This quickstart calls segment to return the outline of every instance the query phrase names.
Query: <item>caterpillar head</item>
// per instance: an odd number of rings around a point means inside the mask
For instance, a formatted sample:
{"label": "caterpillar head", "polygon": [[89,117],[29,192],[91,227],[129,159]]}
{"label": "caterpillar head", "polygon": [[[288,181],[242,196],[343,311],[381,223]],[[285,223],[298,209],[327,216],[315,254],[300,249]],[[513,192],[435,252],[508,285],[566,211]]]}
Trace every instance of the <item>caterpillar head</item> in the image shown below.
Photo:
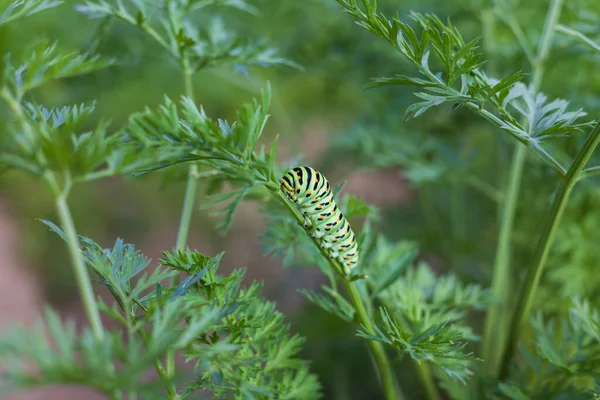
{"label": "caterpillar head", "polygon": [[296,189],[297,185],[295,178],[295,173],[290,169],[280,180],[280,189],[291,201],[296,202],[298,190]]}

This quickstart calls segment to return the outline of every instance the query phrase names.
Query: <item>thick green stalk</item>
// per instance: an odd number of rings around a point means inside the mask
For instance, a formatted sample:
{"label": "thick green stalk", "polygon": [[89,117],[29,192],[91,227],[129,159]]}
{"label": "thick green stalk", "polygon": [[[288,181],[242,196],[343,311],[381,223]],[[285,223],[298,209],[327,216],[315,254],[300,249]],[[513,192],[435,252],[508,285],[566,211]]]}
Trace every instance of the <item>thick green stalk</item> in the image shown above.
{"label": "thick green stalk", "polygon": [[96,340],[100,341],[104,339],[104,331],[97,306],[88,272],[85,265],[78,238],[70,211],[66,199],[66,195],[60,194],[56,199],[56,208],[59,215],[59,219],[64,230],[65,237],[74,269],[75,277],[80,293],[86,314]]}
{"label": "thick green stalk", "polygon": [[[386,400],[403,400],[404,396],[399,385],[396,380],[391,363],[389,361],[382,343],[369,339],[368,344],[376,364]],[[374,329],[362,298],[359,293],[354,283],[346,279],[342,279],[343,283],[356,313],[356,318],[358,323],[364,326],[368,333],[374,333]],[[296,208],[289,202],[276,185],[267,184],[266,187],[290,212],[300,224],[304,224],[304,218]],[[321,253],[328,261],[331,266],[337,273],[342,274],[343,269],[338,261],[330,258],[326,251],[318,244],[317,239],[310,237]]]}
{"label": "thick green stalk", "polygon": [[497,303],[491,306],[487,315],[484,328],[483,353],[487,374],[496,375],[500,357],[506,342],[507,331],[501,327],[507,326],[510,317],[509,302],[511,292],[510,287],[510,253],[514,221],[524,164],[527,152],[527,148],[520,143],[516,143],[505,200],[503,204],[501,224],[495,259],[492,282],[492,292]]}
{"label": "thick green stalk", "polygon": [[[497,302],[491,307],[486,319],[484,332],[483,353],[486,364],[486,371],[493,376],[498,375],[499,361],[502,350],[506,345],[507,332],[504,327],[508,326],[510,300],[511,296],[511,282],[510,253],[514,220],[523,169],[528,149],[520,143],[517,142],[513,158],[504,207],[502,211],[502,218],[500,234],[496,253],[492,284],[492,292]],[[538,53],[532,68],[532,84],[535,92],[540,89],[544,71],[544,64],[548,54],[554,30],[559,18],[563,0],[552,0],[546,19],[543,32],[538,47]]]}
{"label": "thick green stalk", "polygon": [[508,373],[510,362],[515,352],[520,333],[529,316],[530,309],[550,250],[561,218],[573,188],[576,183],[581,172],[600,142],[600,121],[592,131],[570,168],[555,196],[549,217],[536,251],[533,265],[529,268],[526,278],[519,296],[516,310],[511,322],[510,333],[507,347],[504,353],[501,366],[500,379],[504,379]]}

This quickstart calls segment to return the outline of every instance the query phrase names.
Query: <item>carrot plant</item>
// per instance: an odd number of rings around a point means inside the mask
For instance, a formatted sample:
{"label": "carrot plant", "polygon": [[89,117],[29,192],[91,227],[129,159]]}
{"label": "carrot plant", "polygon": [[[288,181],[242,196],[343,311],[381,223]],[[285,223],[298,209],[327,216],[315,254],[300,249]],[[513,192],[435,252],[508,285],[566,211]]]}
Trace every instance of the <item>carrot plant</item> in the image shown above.
{"label": "carrot plant", "polygon": [[[509,71],[506,76],[494,77],[485,72],[488,66],[479,50],[479,37],[467,42],[457,28],[433,15],[413,13],[409,17],[416,23],[414,29],[406,19],[399,16],[388,18],[378,10],[377,1],[337,0],[343,8],[359,25],[382,40],[412,65],[417,74],[404,72],[393,77],[375,78],[371,86],[406,86],[419,88],[415,95],[421,100],[406,108],[405,119],[416,118],[433,107],[451,104],[453,113],[466,108],[516,141],[508,175],[501,191],[466,170],[466,179],[457,181],[456,177],[448,178],[451,185],[470,185],[499,204],[499,230],[491,283],[493,299],[486,316],[481,352],[482,360],[480,379],[486,383],[483,392],[475,386],[460,396],[501,395],[512,398],[563,396],[587,395],[594,389],[595,341],[590,329],[596,322],[579,320],[586,332],[578,339],[567,340],[569,329],[573,329],[573,315],[594,315],[589,303],[575,299],[570,318],[564,323],[563,344],[553,339],[554,324],[545,325],[540,314],[534,320],[532,312],[541,278],[561,222],[562,216],[576,184],[594,175],[598,168],[589,162],[600,140],[600,124],[581,109],[574,109],[563,99],[552,100],[540,91],[555,36],[563,34],[573,39],[568,45],[582,44],[595,51],[599,50],[596,42],[584,33],[561,24],[562,1],[551,1],[536,46],[524,33],[515,7],[507,2],[499,2],[481,10],[480,20],[484,26],[484,44],[492,48],[496,24],[504,24],[514,36],[530,66],[530,71]],[[526,261],[526,273],[522,281],[514,276],[518,273],[511,264],[515,218],[528,153],[532,155],[554,173],[556,183],[553,197],[543,224],[537,226],[537,247]],[[422,145],[394,155],[393,139],[381,139],[387,142],[387,159],[382,160],[375,151],[365,162],[371,165],[392,165],[408,168],[409,178],[426,194],[429,182],[439,181],[447,175],[448,164],[439,154],[439,147],[423,138],[410,139]],[[536,351],[519,360],[516,347],[524,341],[523,331],[531,322],[537,342]],[[569,139],[578,134],[586,137],[572,155],[553,145],[553,141]],[[354,150],[364,145],[364,129],[347,139],[353,142],[336,146],[341,150]],[[511,301],[512,285],[518,285],[515,303]],[[534,369],[531,380],[521,378],[530,370]],[[458,209],[453,217],[464,216],[466,211]],[[396,144],[405,143],[408,139],[396,139]],[[496,74],[499,66],[492,64]],[[558,379],[555,383],[543,379]],[[431,161],[432,152],[437,159]],[[570,265],[570,269],[583,267]]]}
{"label": "carrot plant", "polygon": [[[150,266],[150,261],[131,245],[117,239],[113,248],[103,248],[92,240],[78,235],[68,204],[68,198],[73,186],[116,175],[129,174],[181,153],[175,148],[145,150],[126,136],[139,118],[132,117],[131,125],[113,131],[106,120],[90,123],[94,105],[76,105],[49,109],[27,100],[30,91],[51,81],[88,73],[112,65],[113,61],[93,54],[62,53],[57,45],[41,42],[33,45],[21,61],[7,58],[1,94],[11,113],[11,121],[0,157],[4,167],[24,170],[42,181],[54,197],[59,224],[43,221],[66,242],[89,326],[78,334],[72,322],[63,322],[55,311],[46,310],[42,324],[31,330],[16,329],[7,336],[1,350],[8,367],[7,384],[14,388],[63,383],[84,384],[113,398],[158,398],[183,399],[201,389],[212,391],[216,396],[312,398],[318,396],[320,386],[305,362],[296,357],[304,338],[289,333],[282,314],[275,310],[275,305],[261,297],[261,284],[255,283],[245,289],[240,286],[245,270],[239,269],[225,276],[216,273],[222,253],[210,258],[185,246],[195,194],[195,181],[200,176],[194,164],[190,169],[186,198],[175,248],[164,252],[158,266]],[[268,65],[287,62],[263,45],[243,44],[230,33],[225,36],[217,24],[202,37],[188,22],[188,14],[211,5],[233,6],[248,11],[255,10],[241,2],[171,2],[156,9],[152,2],[133,2],[127,5],[89,2],[78,6],[78,10],[92,17],[118,18],[143,30],[180,63],[187,100],[192,104],[192,74],[206,67],[236,63]],[[60,2],[17,2],[9,5],[3,16],[4,23],[55,6]],[[107,305],[94,294],[90,270],[113,295],[115,302]],[[175,354],[183,356],[193,367],[190,371],[175,375]],[[245,137],[254,134],[258,116],[248,115],[243,128]],[[117,322],[122,329],[108,329],[101,320],[101,314]],[[143,379],[149,367],[154,367],[160,380],[147,382]],[[24,361],[34,364],[36,371],[32,373],[25,369]]]}
{"label": "carrot plant", "polygon": [[[259,8],[243,0],[89,0],[74,6],[80,17],[98,21],[98,34],[87,52],[64,52],[58,43],[33,39],[26,50],[6,58],[0,95],[6,106],[6,128],[0,140],[0,167],[25,172],[42,182],[53,198],[56,221],[41,221],[65,242],[88,324],[80,329],[48,307],[34,329],[16,328],[6,333],[0,343],[0,356],[8,371],[2,382],[10,390],[68,382],[85,385],[114,399],[181,399],[208,394],[216,398],[313,399],[330,396],[330,383],[321,381],[304,358],[311,343],[292,329],[273,303],[264,298],[260,283],[243,284],[245,269],[218,274],[223,252],[210,256],[189,248],[188,238],[196,208],[211,209],[218,233],[227,238],[240,202],[256,202],[267,227],[261,238],[265,253],[281,259],[285,265],[318,267],[325,281],[319,290],[300,289],[305,299],[342,323],[345,330],[364,344],[361,375],[371,367],[377,379],[379,396],[386,399],[585,398],[597,393],[599,328],[597,276],[592,267],[599,257],[594,242],[583,243],[600,223],[586,207],[597,204],[591,184],[600,169],[590,161],[600,140],[600,123],[566,101],[542,93],[554,43],[561,37],[563,47],[599,51],[588,21],[573,20],[562,0],[551,0],[534,41],[525,32],[519,15],[509,2],[469,4],[481,23],[482,39],[465,39],[456,26],[434,15],[416,12],[389,17],[378,10],[377,0],[336,0],[331,15],[354,21],[385,45],[381,50],[400,73],[371,81],[373,87],[415,87],[417,103],[384,101],[392,110],[383,118],[382,107],[331,141],[322,171],[351,157],[359,168],[400,168],[418,197],[420,222],[402,217],[402,240],[393,239],[391,211],[368,203],[330,176],[334,197],[356,233],[361,261],[349,274],[312,233],[299,209],[281,190],[280,178],[288,168],[306,164],[300,151],[283,161],[278,147],[285,138],[266,136],[272,97],[271,86],[265,84],[260,97],[242,105],[233,121],[211,116],[197,100],[198,80],[206,70],[272,67],[287,71],[302,69],[263,41],[249,39],[221,21],[226,12],[258,16]],[[68,205],[73,187],[112,177],[165,175],[185,167],[185,193],[173,246],[154,264],[133,245],[118,239],[107,248],[83,234]],[[94,110],[94,103],[46,107],[36,101],[35,89],[61,80],[122,68],[123,60],[98,53],[111,29],[133,29],[170,60],[182,82],[180,94],[165,94],[160,105],[149,105],[116,127]],[[20,0],[5,5],[0,24],[19,24],[19,19],[63,5],[60,1]],[[513,71],[502,69],[499,37],[508,38],[524,67]],[[448,272],[425,260],[430,252],[441,254]],[[95,293],[93,282],[107,288],[114,301],[106,302]],[[413,129],[426,112],[440,119]],[[537,194],[550,186],[552,201]],[[207,187],[207,196],[198,197],[199,185]],[[186,359],[188,367],[176,365],[177,357]],[[434,235],[419,236],[417,226]],[[148,370],[153,368],[155,379],[147,379]],[[505,150],[514,149],[508,162]]]}

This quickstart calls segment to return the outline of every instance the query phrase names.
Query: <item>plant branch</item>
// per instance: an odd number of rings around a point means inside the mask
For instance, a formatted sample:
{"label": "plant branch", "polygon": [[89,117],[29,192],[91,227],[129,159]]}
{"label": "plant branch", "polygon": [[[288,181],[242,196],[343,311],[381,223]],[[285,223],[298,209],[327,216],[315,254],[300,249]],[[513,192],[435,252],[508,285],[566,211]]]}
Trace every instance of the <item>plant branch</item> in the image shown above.
{"label": "plant branch", "polygon": [[[392,366],[389,361],[382,343],[372,340],[368,340],[368,344],[375,360],[386,400],[402,400],[404,396],[394,376]],[[372,334],[375,332],[362,299],[354,283],[347,279],[341,279],[347,292],[351,303],[355,309],[357,321],[363,326],[367,332]],[[328,257],[330,264],[332,259]]]}
{"label": "plant branch", "polygon": [[[197,165],[193,164],[189,169],[183,206],[180,221],[176,244],[176,248],[179,250],[184,250],[186,246],[195,200],[198,176]],[[176,285],[179,282],[175,282]]]}
{"label": "plant branch", "polygon": [[99,171],[94,171],[80,177],[78,177],[74,178],[74,182],[78,183],[81,182],[88,182],[92,181],[106,178],[111,177],[116,174],[114,170],[106,168],[108,169],[97,170]]}
{"label": "plant branch", "polygon": [[[191,223],[197,190],[198,172],[197,164],[192,163],[188,170],[188,176],[178,232],[176,242],[176,249],[182,252],[186,248],[189,230]],[[184,86],[184,95],[193,101],[193,87],[192,76],[193,72],[189,66],[189,62],[185,54],[180,54],[183,74]],[[175,370],[175,359],[173,351],[168,351],[166,357],[166,372],[168,378],[173,378]],[[173,278],[171,284],[174,286],[178,285],[180,280],[180,275],[178,272]]]}
{"label": "plant branch", "polygon": [[[413,360],[417,373],[422,384],[423,384],[425,393],[428,400],[441,400],[440,394],[437,390],[431,371],[427,364]],[[408,320],[408,319],[403,316],[400,316],[397,321],[402,329],[408,332],[414,333]],[[407,352],[402,352],[403,355]]]}
{"label": "plant branch", "polygon": [[600,175],[600,166],[592,166],[594,167],[589,167],[584,169],[581,173],[578,178],[578,180],[580,180],[594,176],[599,175]]}
{"label": "plant branch", "polygon": [[[56,207],[59,215],[59,219],[64,230],[67,245],[71,258],[74,269],[75,277],[80,293],[86,314],[96,340],[101,341],[104,339],[104,331],[97,306],[92,287],[90,278],[82,255],[78,237],[75,228],[71,214],[66,199],[66,194],[61,194],[56,199]],[[53,175],[49,174],[47,179],[53,179]]]}
{"label": "plant branch", "polygon": [[528,60],[531,64],[535,64],[536,60],[535,54],[532,47],[518,22],[513,15],[505,16],[503,12],[499,10],[496,10],[495,14],[502,20],[511,31],[519,43]]}
{"label": "plant branch", "polygon": [[[153,363],[157,372],[159,376],[163,382],[167,387],[167,394],[169,397],[169,399],[179,399],[176,392],[175,387],[171,382],[171,380],[164,367],[160,360],[161,359],[155,359]],[[147,348],[149,345],[149,338],[147,332],[141,327],[138,332]]]}
{"label": "plant branch", "polygon": [[[368,0],[362,0],[363,12],[356,0],[337,0],[363,27],[385,41],[407,58],[426,79],[419,78],[413,81],[401,76],[399,81],[376,80],[376,84],[386,84],[415,85],[426,88],[426,92],[417,95],[423,99],[436,98],[436,102],[429,100],[413,104],[407,111],[408,115],[417,116],[431,106],[445,102],[451,102],[469,108],[498,127],[520,142],[525,144],[534,154],[546,163],[560,175],[564,176],[566,172],[565,168],[539,145],[538,139],[526,134],[521,126],[512,126],[512,121],[503,119],[483,107],[491,103],[493,110],[501,114],[505,111],[502,105],[489,96],[484,99],[480,99],[473,95],[453,87],[453,82],[444,80],[443,75],[437,74],[430,70],[428,66],[428,58],[429,50],[425,47],[433,39],[418,39],[415,32],[399,21],[397,16],[392,22],[377,14],[376,1]],[[550,36],[557,21],[560,7],[551,6],[537,56],[533,61],[534,68],[539,69],[538,75],[533,81],[533,85],[539,87],[539,82],[543,74],[543,62],[547,55],[550,42]],[[473,63],[471,72],[479,79],[488,82],[486,78]],[[447,63],[455,62],[439,54],[440,61]],[[462,51],[468,50],[468,45],[462,45]],[[424,27],[424,36],[427,31],[431,27]],[[558,2],[562,4],[562,0],[554,0],[553,4]],[[525,44],[525,51],[531,52]],[[436,32],[438,28],[433,28],[432,32]],[[436,48],[436,53],[442,52]],[[436,46],[443,46],[440,42]],[[483,19],[490,17],[484,15]],[[440,22],[431,22],[435,24]]]}
{"label": "plant branch", "polygon": [[471,176],[467,176],[465,182],[472,187],[488,197],[495,202],[500,203],[504,202],[504,193],[503,193],[495,187],[479,178],[474,175],[469,175]]}
{"label": "plant branch", "polygon": [[[542,148],[536,140],[529,140],[526,138],[522,137],[510,132],[508,132],[511,136],[523,144],[535,155],[551,167],[556,172],[562,177],[566,174],[566,169],[561,164]],[[478,113],[484,118],[493,123],[494,125],[499,126],[503,123],[501,120],[489,111],[482,109],[476,104],[472,102],[466,102],[465,105]],[[543,71],[540,69],[536,76],[542,76]],[[534,85],[536,80],[534,77]],[[539,65],[538,61],[537,65]]]}
{"label": "plant branch", "polygon": [[[189,168],[183,207],[182,210],[176,244],[176,248],[179,250],[184,250],[186,245],[194,206],[197,189],[198,169],[196,164],[193,162]],[[181,65],[182,67],[184,83],[184,95],[193,101],[193,87],[192,76],[193,72],[189,67],[189,62],[186,57],[182,55]],[[177,274],[173,283],[178,284],[179,278],[179,274]]]}
{"label": "plant branch", "polygon": [[560,24],[555,27],[556,31],[564,34],[579,41],[587,46],[591,49],[600,54],[600,44],[595,42],[585,35],[578,31],[572,29],[566,26]]}
{"label": "plant branch", "polygon": [[[344,274],[342,265],[337,260],[333,259],[327,254],[326,250],[319,246],[318,240],[312,237],[310,238],[328,262],[332,268],[338,275],[343,277],[342,282],[348,294],[349,299],[355,310],[357,322],[365,327],[366,331],[370,333],[374,333],[374,329],[365,307],[363,300],[358,291],[354,283],[349,280]],[[369,340],[368,343],[378,369],[379,375],[386,400],[402,400],[404,396],[394,376],[392,366],[388,359],[383,346],[380,342]],[[299,224],[303,224],[304,219],[300,212],[289,201],[281,192],[276,184],[268,182],[265,186],[269,192],[283,204],[295,218]]]}
{"label": "plant branch", "polygon": [[486,317],[483,344],[483,357],[486,362],[486,369],[489,374],[495,375],[496,373],[502,349],[506,340],[506,331],[500,327],[507,326],[510,315],[509,305],[510,293],[510,261],[513,227],[523,171],[527,150],[521,143],[516,143],[507,187],[506,200],[503,204],[501,224],[494,265],[491,290],[498,303],[491,306]]}
{"label": "plant branch", "polygon": [[[88,320],[94,334],[95,339],[101,341],[104,337],[104,332],[92,287],[90,278],[82,256],[78,237],[68,205],[66,201],[71,183],[70,178],[64,183],[65,187],[61,189],[52,170],[47,169],[42,176],[42,180],[46,183],[55,199],[55,204],[64,233],[74,270],[76,281]],[[4,87],[1,92],[0,95],[7,103],[9,107],[18,121],[25,136],[32,140],[35,136],[35,133],[24,113],[19,101]],[[36,156],[41,165],[47,165],[46,158],[42,152],[38,151]]]}
{"label": "plant branch", "polygon": [[165,41],[163,37],[159,33],[146,23],[138,24],[136,20],[128,13],[123,9],[117,9],[113,14],[116,18],[120,19],[130,24],[139,28],[146,33],[151,37],[175,59],[179,61],[180,57],[177,51]]}
{"label": "plant branch", "polygon": [[[558,227],[560,220],[577,179],[596,148],[600,142],[600,122],[598,122],[582,147],[568,172],[555,196],[550,214],[535,254],[534,262],[528,271],[526,278],[519,296],[516,310],[511,322],[510,333],[507,347],[504,353],[501,365],[500,380],[507,376],[510,362],[515,352],[520,332],[528,317],[533,299]],[[562,0],[555,0],[556,3]]]}
{"label": "plant branch", "polygon": [[[493,376],[497,376],[503,349],[506,345],[507,335],[506,327],[510,318],[509,309],[511,294],[511,281],[510,254],[514,221],[520,188],[524,165],[527,155],[526,148],[517,143],[514,153],[507,189],[506,200],[502,213],[502,221],[495,259],[492,283],[492,291],[498,303],[492,306],[486,318],[484,334],[483,349],[487,372]],[[548,54],[554,27],[558,22],[563,0],[552,0],[546,19],[543,33],[538,46],[538,53],[532,66],[532,84],[535,91],[539,90],[544,72],[544,63]],[[563,167],[548,154],[536,141],[531,141],[529,148],[538,150],[536,154],[544,159],[548,163],[555,166],[562,177],[566,172]],[[525,52],[528,48],[522,43]]]}

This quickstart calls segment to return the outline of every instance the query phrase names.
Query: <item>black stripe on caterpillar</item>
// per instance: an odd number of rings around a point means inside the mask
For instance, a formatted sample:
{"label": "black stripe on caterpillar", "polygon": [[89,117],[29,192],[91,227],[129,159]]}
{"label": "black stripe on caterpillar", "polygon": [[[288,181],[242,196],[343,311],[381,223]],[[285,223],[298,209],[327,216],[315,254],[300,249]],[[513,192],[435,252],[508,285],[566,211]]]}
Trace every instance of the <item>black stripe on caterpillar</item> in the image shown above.
{"label": "black stripe on caterpillar", "polygon": [[318,171],[306,165],[288,169],[280,180],[280,189],[298,208],[305,218],[304,227],[312,231],[311,235],[318,240],[321,247],[328,250],[330,257],[339,261],[344,268],[344,272],[349,275],[352,268],[356,266],[359,260],[358,246],[354,232],[333,198],[333,194],[329,181]]}

